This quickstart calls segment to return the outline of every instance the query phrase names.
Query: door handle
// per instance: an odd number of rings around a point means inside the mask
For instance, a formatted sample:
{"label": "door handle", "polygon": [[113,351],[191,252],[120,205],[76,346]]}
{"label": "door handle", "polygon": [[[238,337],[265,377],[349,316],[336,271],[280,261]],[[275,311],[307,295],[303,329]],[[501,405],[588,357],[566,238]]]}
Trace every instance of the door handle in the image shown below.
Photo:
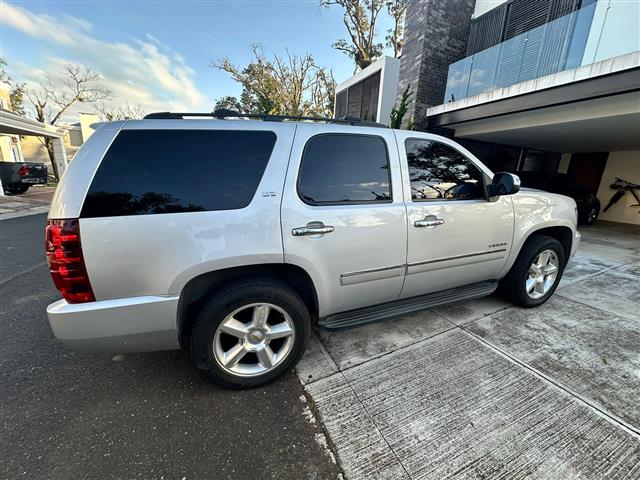
{"label": "door handle", "polygon": [[433,215],[428,215],[430,216],[426,216],[423,220],[418,220],[414,222],[414,226],[417,227],[436,227],[445,223],[444,219],[440,219]]}
{"label": "door handle", "polygon": [[321,223],[310,223],[303,227],[292,228],[292,236],[301,236],[312,235],[325,234],[330,233],[334,231],[334,226],[326,226]]}

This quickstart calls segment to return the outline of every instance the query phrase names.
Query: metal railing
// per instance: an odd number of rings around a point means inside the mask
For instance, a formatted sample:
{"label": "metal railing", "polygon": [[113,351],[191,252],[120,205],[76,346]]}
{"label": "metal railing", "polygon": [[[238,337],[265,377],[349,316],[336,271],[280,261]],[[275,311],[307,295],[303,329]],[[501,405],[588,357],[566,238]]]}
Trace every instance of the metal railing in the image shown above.
{"label": "metal railing", "polygon": [[640,50],[640,1],[600,0],[587,6],[450,65],[444,101],[446,103],[477,95],[494,89],[506,87],[537,78],[586,65],[610,58]]}

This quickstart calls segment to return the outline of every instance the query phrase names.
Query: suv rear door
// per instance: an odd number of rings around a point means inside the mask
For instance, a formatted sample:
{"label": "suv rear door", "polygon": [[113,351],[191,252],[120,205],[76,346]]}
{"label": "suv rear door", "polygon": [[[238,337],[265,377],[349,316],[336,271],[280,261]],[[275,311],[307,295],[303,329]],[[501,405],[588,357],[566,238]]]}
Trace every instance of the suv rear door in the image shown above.
{"label": "suv rear door", "polygon": [[297,128],[284,190],[281,216],[285,261],[302,267],[312,276],[319,298],[320,316],[397,299],[401,291],[405,270],[407,232],[406,221],[406,210],[403,200],[398,152],[392,130],[385,129],[314,124],[300,124]]}
{"label": "suv rear door", "polygon": [[404,182],[408,221],[407,273],[401,297],[405,298],[461,286],[482,281],[496,279],[506,262],[511,246],[514,222],[513,202],[509,196],[501,196],[491,202],[485,198],[485,185],[491,177],[491,172],[457,144],[441,137],[413,132],[396,132]]}

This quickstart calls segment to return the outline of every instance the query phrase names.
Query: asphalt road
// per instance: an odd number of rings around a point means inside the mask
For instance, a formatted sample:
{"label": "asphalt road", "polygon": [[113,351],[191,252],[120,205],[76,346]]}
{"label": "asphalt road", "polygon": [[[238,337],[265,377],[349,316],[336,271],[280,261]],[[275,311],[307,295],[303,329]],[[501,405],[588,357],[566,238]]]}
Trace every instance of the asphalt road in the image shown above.
{"label": "asphalt road", "polygon": [[317,423],[308,422],[304,414],[303,390],[293,372],[265,388],[243,391],[224,390],[207,383],[192,367],[186,352],[166,352],[116,357],[73,353],[56,343],[46,320],[45,305],[59,298],[44,264],[43,243],[44,214],[0,221],[0,414],[2,421],[0,478],[59,479],[77,478],[90,479],[272,479],[330,479],[338,477],[340,471],[314,437],[322,432]]}

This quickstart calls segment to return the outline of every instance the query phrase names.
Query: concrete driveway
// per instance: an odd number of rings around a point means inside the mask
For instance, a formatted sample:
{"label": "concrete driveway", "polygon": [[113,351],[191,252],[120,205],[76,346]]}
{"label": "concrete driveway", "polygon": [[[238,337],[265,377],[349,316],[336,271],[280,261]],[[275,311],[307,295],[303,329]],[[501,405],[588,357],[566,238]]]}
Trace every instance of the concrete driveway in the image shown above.
{"label": "concrete driveway", "polygon": [[297,371],[324,423],[347,479],[482,478],[640,478],[640,287],[640,230],[603,224],[583,229],[584,241],[553,299],[537,309],[519,309],[494,296],[347,331],[319,331]]}

